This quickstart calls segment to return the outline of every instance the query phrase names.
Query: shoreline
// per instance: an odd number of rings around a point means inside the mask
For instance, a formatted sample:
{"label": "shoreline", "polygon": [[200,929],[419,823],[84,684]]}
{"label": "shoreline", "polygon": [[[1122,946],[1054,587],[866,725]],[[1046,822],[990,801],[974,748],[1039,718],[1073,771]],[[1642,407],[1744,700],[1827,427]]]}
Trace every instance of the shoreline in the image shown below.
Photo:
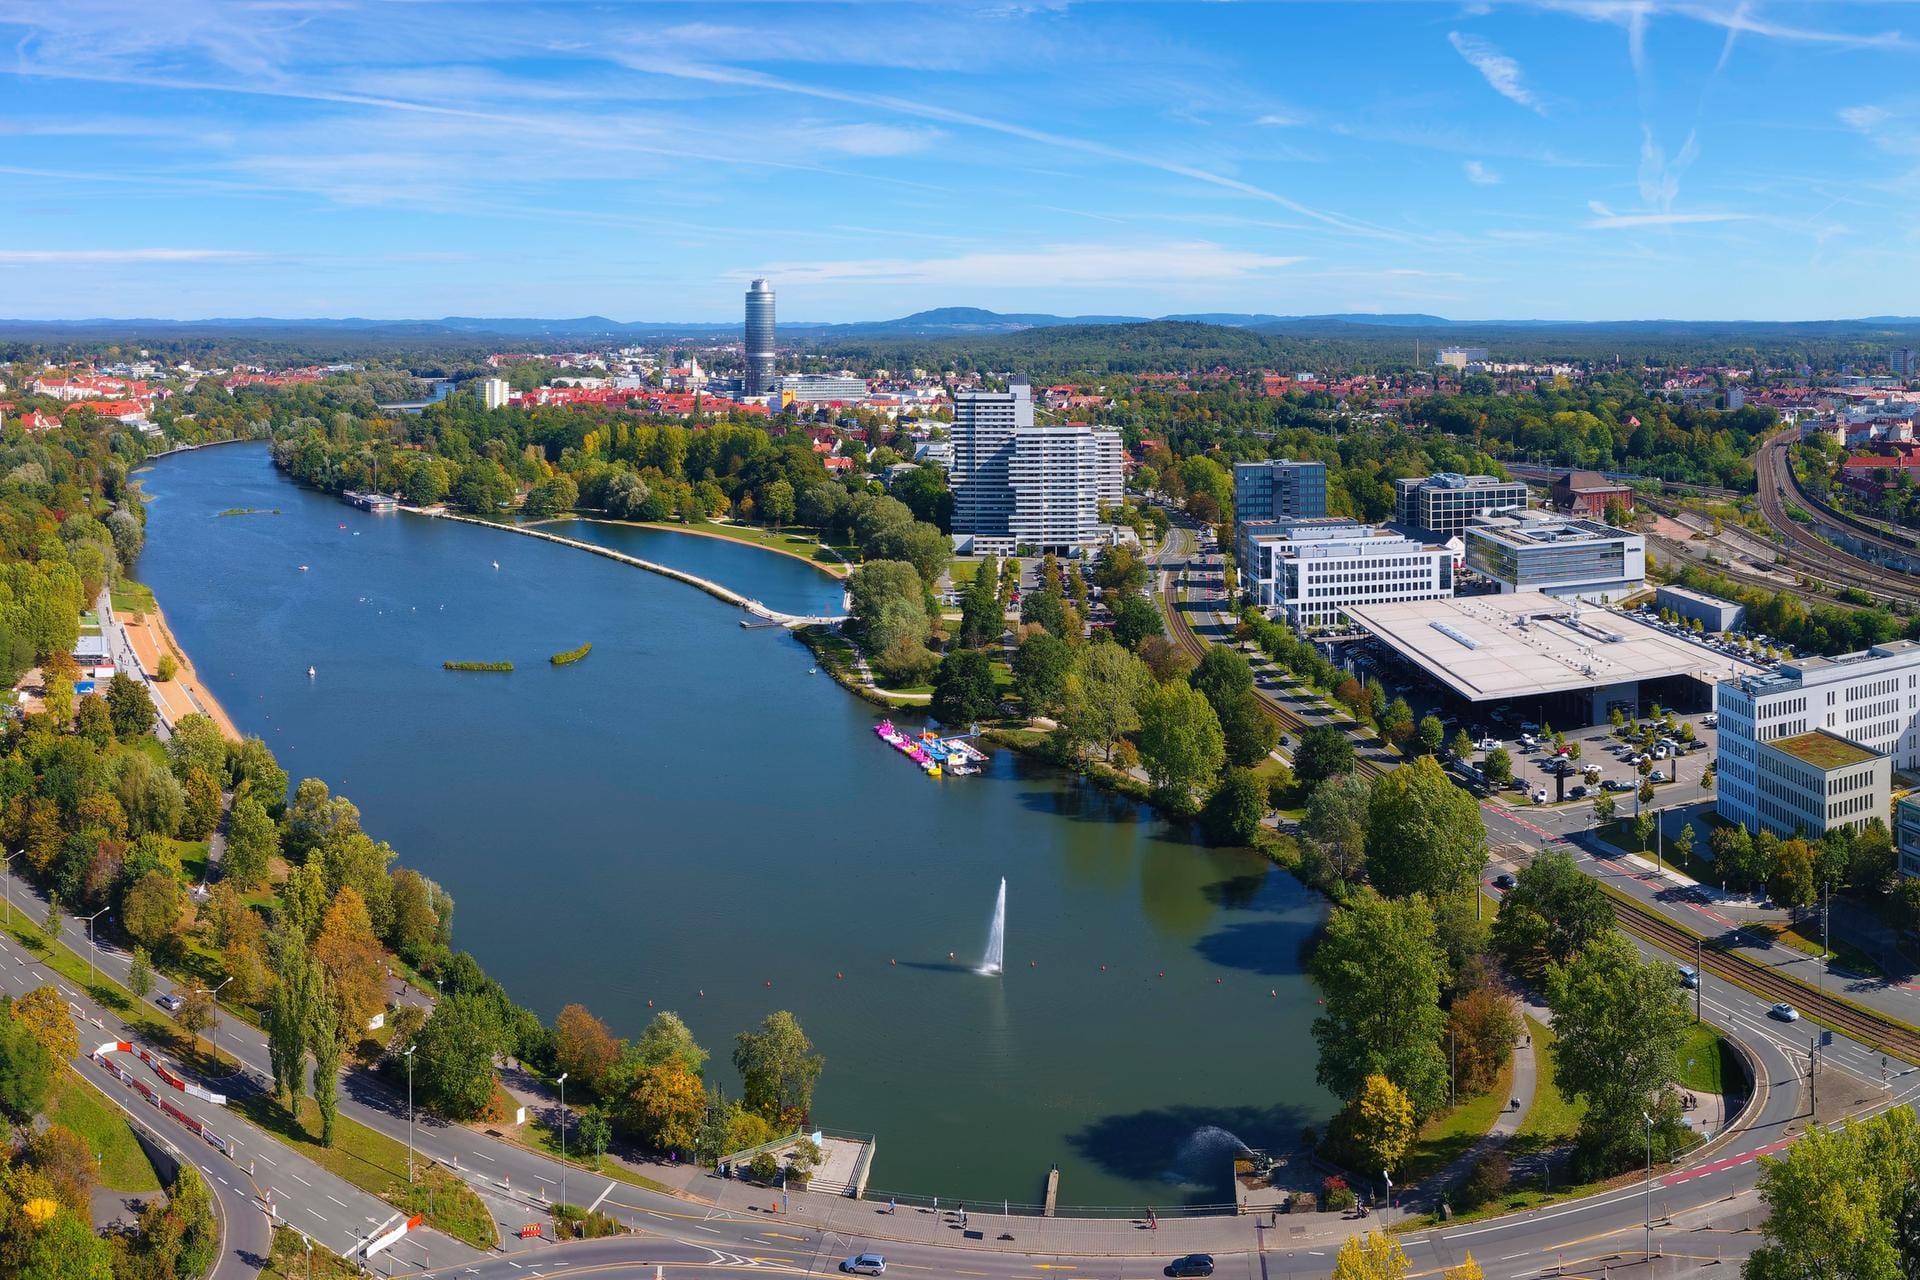
{"label": "shoreline", "polygon": [[[698,528],[665,523],[614,519],[610,517],[582,515],[577,512],[564,516],[556,516],[518,526],[524,528],[533,528],[567,519],[715,539],[795,559],[843,583],[851,576],[852,566],[844,560],[839,560],[837,569],[794,551]],[[822,548],[838,556],[826,543],[818,543]],[[727,525],[734,528],[745,528],[749,526]]]}
{"label": "shoreline", "polygon": [[[114,622],[126,631],[128,641],[151,689],[165,697],[176,692],[184,696],[190,708],[169,719],[169,726],[182,715],[197,713],[206,715],[230,741],[239,742],[243,736],[219,700],[199,677],[191,658],[166,623],[164,612],[155,594],[152,611],[112,609]],[[156,667],[161,654],[172,655],[178,668],[173,680],[162,683],[147,665],[149,652]],[[155,706],[164,718],[166,712]]]}

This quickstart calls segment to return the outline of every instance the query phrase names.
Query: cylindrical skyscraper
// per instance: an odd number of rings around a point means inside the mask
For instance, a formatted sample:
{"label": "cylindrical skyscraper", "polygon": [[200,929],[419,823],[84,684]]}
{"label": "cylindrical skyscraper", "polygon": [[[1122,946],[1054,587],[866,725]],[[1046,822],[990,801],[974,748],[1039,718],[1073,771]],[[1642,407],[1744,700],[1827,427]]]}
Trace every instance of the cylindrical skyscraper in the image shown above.
{"label": "cylindrical skyscraper", "polygon": [[745,296],[744,346],[746,362],[746,394],[760,395],[769,393],[775,374],[775,294],[765,278],[754,279]]}

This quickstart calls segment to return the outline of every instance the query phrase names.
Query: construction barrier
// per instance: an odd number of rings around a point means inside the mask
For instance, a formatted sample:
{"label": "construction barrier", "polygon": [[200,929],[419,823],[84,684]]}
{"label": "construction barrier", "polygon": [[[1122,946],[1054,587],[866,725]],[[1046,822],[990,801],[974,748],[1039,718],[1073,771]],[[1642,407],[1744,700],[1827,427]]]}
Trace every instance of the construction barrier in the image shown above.
{"label": "construction barrier", "polygon": [[144,1048],[137,1049],[125,1042],[111,1041],[99,1045],[90,1055],[93,1060],[140,1095],[146,1101],[159,1109],[224,1154],[231,1155],[229,1143],[195,1117],[161,1097],[151,1086],[128,1071],[108,1055],[118,1052],[134,1052],[170,1085],[190,1095],[224,1106],[226,1097],[188,1083],[164,1068],[160,1061]]}

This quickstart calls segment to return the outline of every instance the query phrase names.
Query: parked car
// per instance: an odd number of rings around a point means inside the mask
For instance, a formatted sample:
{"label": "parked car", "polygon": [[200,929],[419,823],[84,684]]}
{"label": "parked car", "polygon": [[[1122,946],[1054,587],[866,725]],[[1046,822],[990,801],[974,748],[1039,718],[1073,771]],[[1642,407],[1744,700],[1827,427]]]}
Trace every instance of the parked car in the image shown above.
{"label": "parked car", "polygon": [[1606,779],[1601,784],[1602,789],[1606,791],[1629,791],[1633,789],[1633,785],[1629,782],[1617,779]]}
{"label": "parked car", "polygon": [[156,999],[159,1006],[170,1012],[178,1011],[185,1002],[179,997],[172,994],[163,994]]}
{"label": "parked car", "polygon": [[1174,1259],[1164,1270],[1164,1274],[1170,1277],[1208,1277],[1213,1275],[1215,1263],[1211,1254],[1197,1253]]}
{"label": "parked car", "polygon": [[1478,741],[1475,748],[1484,752],[1489,752],[1498,748],[1502,745],[1499,739],[1489,737],[1485,737]]}
{"label": "parked car", "polygon": [[1534,804],[1538,805],[1547,803],[1549,798],[1548,792],[1543,789],[1538,789],[1533,794],[1532,799]]}
{"label": "parked car", "polygon": [[848,1274],[871,1275],[883,1275],[887,1269],[883,1255],[872,1253],[861,1253],[845,1259],[840,1266],[841,1271]]}
{"label": "parked car", "polygon": [[1785,1002],[1773,1004],[1769,1011],[1770,1016],[1782,1021],[1791,1022],[1799,1020],[1800,1015],[1796,1008]]}
{"label": "parked car", "polygon": [[1576,785],[1569,790],[1569,797],[1575,799],[1584,798],[1588,793],[1588,787],[1584,785]]}
{"label": "parked car", "polygon": [[1649,778],[1652,783],[1663,783],[1669,780],[1664,770],[1656,769],[1650,773]]}

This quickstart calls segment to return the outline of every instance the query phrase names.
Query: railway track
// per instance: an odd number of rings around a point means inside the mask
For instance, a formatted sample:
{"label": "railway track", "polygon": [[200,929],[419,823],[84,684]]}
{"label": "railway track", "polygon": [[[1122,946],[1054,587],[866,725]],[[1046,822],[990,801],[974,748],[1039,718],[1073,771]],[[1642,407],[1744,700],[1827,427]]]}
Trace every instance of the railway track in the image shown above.
{"label": "railway track", "polygon": [[1912,1063],[1920,1063],[1920,1031],[1836,996],[1824,993],[1780,972],[1776,967],[1704,945],[1698,936],[1638,902],[1615,893],[1609,893],[1621,928],[1680,958],[1698,957],[1701,968],[1762,998],[1795,1006],[1812,1020],[1840,1032],[1879,1051]]}
{"label": "railway track", "polygon": [[1789,516],[1783,499],[1789,485],[1798,493],[1785,452],[1785,434],[1766,442],[1756,456],[1756,496],[1761,513],[1788,544],[1788,559],[1825,581],[1865,591],[1879,599],[1908,604],[1920,603],[1920,594],[1912,587],[1913,576],[1891,571],[1843,552]]}

